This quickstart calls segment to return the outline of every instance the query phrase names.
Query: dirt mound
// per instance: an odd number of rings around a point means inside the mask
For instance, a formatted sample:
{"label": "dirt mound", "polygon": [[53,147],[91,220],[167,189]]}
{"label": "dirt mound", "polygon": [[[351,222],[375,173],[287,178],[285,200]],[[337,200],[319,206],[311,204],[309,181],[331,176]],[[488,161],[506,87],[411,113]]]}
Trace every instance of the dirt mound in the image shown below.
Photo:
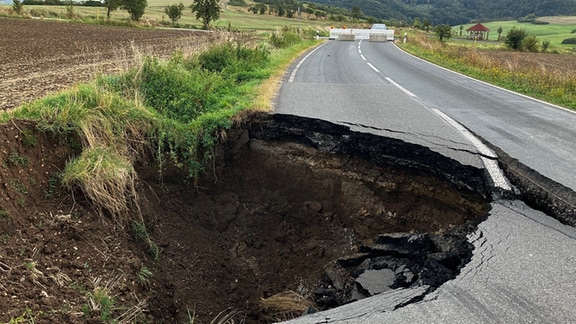
{"label": "dirt mound", "polygon": [[[444,171],[435,171],[403,152],[400,166],[392,167],[393,156],[366,159],[354,143],[356,137],[371,146],[369,138],[328,123],[277,116],[259,115],[228,133],[228,141],[218,148],[218,158],[207,174],[194,185],[184,180],[184,173],[174,168],[166,168],[160,177],[158,167],[152,164],[139,166],[140,192],[145,198],[141,207],[147,224],[119,224],[107,217],[96,214],[81,194],[62,189],[56,180],[66,161],[76,154],[77,141],[67,138],[49,137],[22,123],[1,125],[0,134],[3,144],[2,191],[0,226],[0,321],[20,318],[33,319],[37,323],[60,322],[129,322],[135,318],[143,322],[187,322],[193,315],[197,323],[208,323],[222,312],[253,324],[300,314],[297,308],[281,311],[263,310],[262,298],[268,301],[294,295],[301,299],[298,308],[319,310],[334,302],[353,300],[354,281],[360,271],[357,265],[341,261],[359,253],[381,264],[393,264],[397,271],[401,266],[379,247],[384,233],[429,233],[435,237],[460,235],[461,239],[488,211],[483,194],[464,186],[457,174],[475,174],[478,170],[468,170],[463,166],[451,165],[453,176],[447,177]],[[429,263],[434,253],[435,267],[448,259],[451,263],[447,278],[453,277],[465,261],[469,246],[463,243],[445,244],[433,239],[428,243],[430,256],[421,260]],[[401,272],[404,277],[410,272],[410,281],[404,280],[404,286],[417,285],[424,267],[423,263]],[[337,298],[322,306],[335,272],[346,285],[332,292]],[[325,149],[299,143],[297,137],[313,141],[323,134],[322,127],[333,130],[321,139]],[[159,254],[150,253],[150,246],[138,236],[143,233],[149,235]],[[456,259],[439,257],[458,245],[462,247]],[[356,146],[357,154],[342,154],[348,144]],[[346,143],[331,142],[330,138],[347,138]],[[421,156],[426,149],[421,148],[412,157]],[[384,143],[388,139],[373,137]]]}

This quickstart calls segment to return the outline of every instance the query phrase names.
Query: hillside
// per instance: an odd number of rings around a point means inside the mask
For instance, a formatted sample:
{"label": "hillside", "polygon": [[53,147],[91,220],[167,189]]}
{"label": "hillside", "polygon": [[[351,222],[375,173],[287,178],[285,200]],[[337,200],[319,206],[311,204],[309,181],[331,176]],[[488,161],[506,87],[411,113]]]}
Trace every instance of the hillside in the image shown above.
{"label": "hillside", "polygon": [[524,0],[520,1],[512,0],[491,1],[487,0],[367,0],[360,1],[355,0],[313,0],[314,3],[325,5],[342,7],[350,9],[357,5],[365,15],[391,21],[398,21],[410,23],[417,17],[421,21],[428,19],[433,25],[446,23],[452,25],[456,25],[481,20],[485,21],[494,20],[516,19],[531,14],[538,16],[576,15],[576,2],[572,0],[551,0],[547,1],[535,0]]}

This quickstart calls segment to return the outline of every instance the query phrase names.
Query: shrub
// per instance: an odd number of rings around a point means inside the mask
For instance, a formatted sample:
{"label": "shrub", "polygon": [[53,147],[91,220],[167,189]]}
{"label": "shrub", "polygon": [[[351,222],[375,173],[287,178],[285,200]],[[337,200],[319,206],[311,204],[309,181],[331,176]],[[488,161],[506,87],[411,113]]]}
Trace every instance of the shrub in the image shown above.
{"label": "shrub", "polygon": [[560,43],[563,44],[576,44],[576,37],[574,38],[569,38],[565,39]]}
{"label": "shrub", "polygon": [[521,44],[522,49],[523,49],[530,52],[538,52],[539,50],[539,40],[533,35],[532,35],[525,37],[522,41],[522,46]]}
{"label": "shrub", "polygon": [[226,77],[233,77],[238,81],[245,81],[250,78],[245,77],[260,68],[269,58],[269,52],[265,47],[249,48],[239,44],[235,45],[231,43],[224,44],[215,46],[198,56],[198,64],[203,69],[212,72],[221,73]]}
{"label": "shrub", "polygon": [[522,42],[527,36],[527,32],[523,29],[519,29],[515,27],[512,27],[508,32],[506,36],[505,44],[510,48],[516,50],[521,50],[522,48]]}
{"label": "shrub", "polygon": [[245,0],[230,0],[228,4],[232,6],[239,6],[244,7],[248,6],[248,5]]}
{"label": "shrub", "polygon": [[544,53],[546,53],[550,47],[551,43],[549,40],[543,40],[541,44],[541,51]]}
{"label": "shrub", "polygon": [[300,35],[296,30],[288,28],[289,27],[284,27],[281,31],[273,33],[270,38],[271,45],[277,48],[286,48],[302,41],[302,37]]}

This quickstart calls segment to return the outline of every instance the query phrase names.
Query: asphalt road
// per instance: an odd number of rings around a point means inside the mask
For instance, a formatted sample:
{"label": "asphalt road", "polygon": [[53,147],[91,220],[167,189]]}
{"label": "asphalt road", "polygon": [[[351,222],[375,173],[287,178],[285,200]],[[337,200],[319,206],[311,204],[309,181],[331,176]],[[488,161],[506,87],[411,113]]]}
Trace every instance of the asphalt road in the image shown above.
{"label": "asphalt road", "polygon": [[[576,163],[576,132],[573,127],[576,123],[576,114],[473,80],[427,63],[404,53],[391,43],[349,42],[330,41],[300,60],[286,76],[278,97],[276,112],[323,119],[352,126],[356,130],[392,137],[423,145],[462,162],[478,166],[487,163],[485,148],[474,143],[474,138],[458,129],[460,123],[515,158],[546,176],[571,188],[576,188],[576,176],[571,169]],[[331,310],[298,318],[291,323],[576,323],[576,230],[516,200],[498,200],[493,202],[490,215],[469,239],[475,246],[473,258],[457,278],[445,284],[419,302],[410,304],[393,311],[394,307],[422,293],[421,289],[395,290]]]}

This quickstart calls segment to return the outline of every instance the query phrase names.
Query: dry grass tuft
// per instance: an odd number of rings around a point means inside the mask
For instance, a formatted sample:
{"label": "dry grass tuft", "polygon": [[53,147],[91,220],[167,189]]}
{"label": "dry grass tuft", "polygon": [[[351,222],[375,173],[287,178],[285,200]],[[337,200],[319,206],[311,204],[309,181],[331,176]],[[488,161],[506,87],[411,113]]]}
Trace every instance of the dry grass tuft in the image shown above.
{"label": "dry grass tuft", "polygon": [[266,317],[270,320],[275,322],[280,321],[284,321],[299,317],[306,313],[309,309],[314,307],[314,303],[295,292],[290,290],[276,294],[270,297],[261,299],[261,307]]}

